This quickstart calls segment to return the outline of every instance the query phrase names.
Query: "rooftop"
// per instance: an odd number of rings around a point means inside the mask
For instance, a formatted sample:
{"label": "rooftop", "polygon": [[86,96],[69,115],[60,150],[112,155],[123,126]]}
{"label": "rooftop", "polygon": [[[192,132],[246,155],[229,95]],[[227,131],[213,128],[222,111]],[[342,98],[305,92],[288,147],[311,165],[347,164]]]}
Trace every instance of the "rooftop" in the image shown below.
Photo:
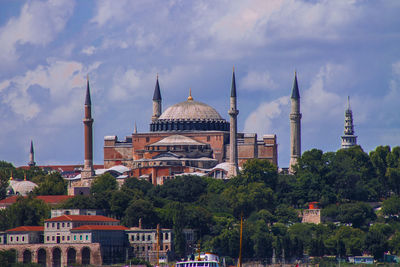
{"label": "rooftop", "polygon": [[40,231],[44,231],[44,227],[42,226],[22,226],[14,228],[7,230],[5,231],[9,232],[23,232]]}
{"label": "rooftop", "polygon": [[130,228],[124,227],[126,226],[116,225],[85,225],[78,227],[77,227],[70,230],[127,230]]}
{"label": "rooftop", "polygon": [[112,218],[99,215],[63,215],[61,216],[55,217],[44,221],[47,222],[51,222],[58,221],[56,222],[63,221],[74,221],[93,222],[118,222],[120,221]]}

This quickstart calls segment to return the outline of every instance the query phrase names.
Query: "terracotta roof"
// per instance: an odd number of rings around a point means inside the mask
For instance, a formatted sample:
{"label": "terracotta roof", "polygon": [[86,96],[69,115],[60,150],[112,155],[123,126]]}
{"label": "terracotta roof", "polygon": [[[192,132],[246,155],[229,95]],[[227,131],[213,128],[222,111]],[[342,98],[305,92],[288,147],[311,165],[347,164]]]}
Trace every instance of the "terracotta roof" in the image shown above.
{"label": "terracotta roof", "polygon": [[[48,195],[44,196],[38,196],[35,198],[43,200],[46,204],[58,204],[66,200],[74,197],[75,196],[61,195]],[[0,205],[3,204],[10,204],[10,205],[16,202],[18,196],[12,196],[5,199],[1,200],[0,201]]]}
{"label": "terracotta roof", "polygon": [[[74,165],[46,165],[36,166],[42,169],[50,169],[60,171],[73,171],[80,168],[81,168],[82,170],[83,166],[82,164],[78,164]],[[104,165],[98,164],[94,164],[93,166],[95,170],[96,169],[104,168]],[[17,168],[28,170],[30,169],[30,166],[21,166]]]}
{"label": "terracotta roof", "polygon": [[38,231],[44,231],[44,227],[42,226],[21,226],[19,227],[18,227],[11,229],[5,231],[9,232],[21,232]]}
{"label": "terracotta roof", "polygon": [[128,230],[129,228],[119,225],[85,225],[71,229],[72,230]]}
{"label": "terracotta roof", "polygon": [[48,222],[57,221],[57,222],[62,221],[71,221],[96,222],[118,222],[120,221],[112,218],[99,215],[63,215],[61,216],[55,217],[44,221]]}

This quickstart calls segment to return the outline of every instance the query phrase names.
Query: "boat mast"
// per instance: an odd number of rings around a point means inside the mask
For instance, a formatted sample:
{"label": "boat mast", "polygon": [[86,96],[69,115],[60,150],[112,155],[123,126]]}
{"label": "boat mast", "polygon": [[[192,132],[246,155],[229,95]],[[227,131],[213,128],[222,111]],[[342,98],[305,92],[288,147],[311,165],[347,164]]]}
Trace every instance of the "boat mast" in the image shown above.
{"label": "boat mast", "polygon": [[242,243],[243,227],[243,210],[241,213],[240,233],[240,243],[239,258],[239,267],[242,267]]}
{"label": "boat mast", "polygon": [[159,266],[159,256],[160,240],[160,226],[161,225],[157,224],[157,266]]}

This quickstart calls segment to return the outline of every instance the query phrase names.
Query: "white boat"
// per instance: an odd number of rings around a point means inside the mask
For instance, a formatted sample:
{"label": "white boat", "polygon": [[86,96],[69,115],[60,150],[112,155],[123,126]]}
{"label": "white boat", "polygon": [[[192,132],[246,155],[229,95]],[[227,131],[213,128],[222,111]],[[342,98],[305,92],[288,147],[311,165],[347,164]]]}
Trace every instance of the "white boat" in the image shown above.
{"label": "white boat", "polygon": [[219,262],[219,257],[215,254],[209,253],[205,252],[207,253],[201,253],[199,258],[199,255],[192,255],[189,259],[185,261],[181,261],[176,263],[176,267],[221,267],[220,263]]}

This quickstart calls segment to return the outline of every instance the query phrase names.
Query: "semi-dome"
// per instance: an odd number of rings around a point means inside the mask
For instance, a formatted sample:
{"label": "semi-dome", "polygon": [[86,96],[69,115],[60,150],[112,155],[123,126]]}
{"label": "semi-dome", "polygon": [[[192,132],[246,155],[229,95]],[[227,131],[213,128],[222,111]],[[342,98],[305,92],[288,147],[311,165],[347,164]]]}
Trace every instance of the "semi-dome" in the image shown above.
{"label": "semi-dome", "polygon": [[159,120],[224,120],[220,115],[215,109],[208,105],[197,101],[189,100],[174,105],[166,109],[158,119]]}
{"label": "semi-dome", "polygon": [[30,181],[25,180],[23,181],[19,181],[11,186],[15,194],[24,196],[28,195],[28,193],[32,192],[37,186],[38,185]]}
{"label": "semi-dome", "polygon": [[194,101],[190,93],[187,101],[176,104],[166,109],[159,118],[153,121],[150,125],[150,131],[180,131],[200,130],[207,131],[212,130],[225,131],[229,131],[229,123],[224,119],[221,116],[214,108],[202,102]]}

